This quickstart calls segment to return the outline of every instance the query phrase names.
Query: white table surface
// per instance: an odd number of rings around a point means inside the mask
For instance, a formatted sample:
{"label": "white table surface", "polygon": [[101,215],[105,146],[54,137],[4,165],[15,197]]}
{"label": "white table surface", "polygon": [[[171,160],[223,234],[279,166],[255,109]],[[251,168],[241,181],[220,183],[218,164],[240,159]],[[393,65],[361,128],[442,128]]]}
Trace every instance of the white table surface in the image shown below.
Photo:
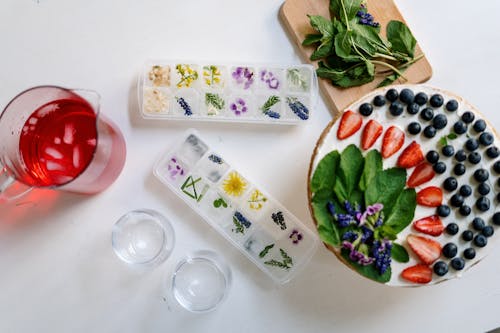
{"label": "white table surface", "polygon": [[[498,249],[459,279],[423,288],[392,288],[374,283],[353,273],[321,246],[305,270],[284,287],[278,287],[173,194],[152,177],[152,165],[162,151],[189,126],[196,127],[207,140],[250,179],[262,185],[300,219],[311,226],[306,197],[306,174],[311,152],[319,133],[332,116],[321,100],[307,126],[281,127],[229,124],[145,121],[139,117],[135,89],[136,75],[143,61],[148,58],[211,60],[222,62],[262,62],[292,64],[301,62],[277,17],[282,0],[223,1],[124,0],[120,1],[2,0],[0,4],[0,106],[4,107],[11,98],[25,88],[43,83],[94,89],[102,95],[102,110],[121,127],[127,142],[128,157],[123,172],[116,182],[103,193],[91,197],[45,191],[38,201],[28,197],[0,208],[0,332],[411,332],[481,332],[500,326],[500,254]],[[430,84],[461,94],[483,112],[496,128],[500,128],[499,65],[500,1],[396,0],[434,69]],[[176,262],[189,251],[210,248],[225,255],[233,270],[233,285],[227,301],[213,313],[195,316],[179,308],[162,287]],[[137,275],[118,260],[111,250],[110,233],[113,223],[128,210],[145,207],[158,210],[171,219],[177,235],[177,244],[170,259],[155,270]]]}

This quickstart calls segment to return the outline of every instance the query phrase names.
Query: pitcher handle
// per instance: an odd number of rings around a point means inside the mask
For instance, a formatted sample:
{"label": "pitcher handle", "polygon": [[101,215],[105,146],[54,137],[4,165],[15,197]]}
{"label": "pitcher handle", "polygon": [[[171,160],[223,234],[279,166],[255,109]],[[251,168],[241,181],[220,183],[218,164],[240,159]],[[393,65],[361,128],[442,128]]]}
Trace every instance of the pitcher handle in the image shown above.
{"label": "pitcher handle", "polygon": [[0,202],[6,202],[14,200],[26,194],[33,188],[18,181],[9,173],[7,169],[0,164]]}

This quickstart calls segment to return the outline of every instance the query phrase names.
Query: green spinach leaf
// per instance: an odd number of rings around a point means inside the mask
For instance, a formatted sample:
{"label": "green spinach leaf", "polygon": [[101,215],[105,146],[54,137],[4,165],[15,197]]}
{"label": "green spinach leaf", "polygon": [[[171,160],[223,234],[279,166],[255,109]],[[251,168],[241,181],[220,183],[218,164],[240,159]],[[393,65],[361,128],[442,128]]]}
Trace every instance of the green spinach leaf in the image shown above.
{"label": "green spinach leaf", "polygon": [[368,185],[365,192],[365,202],[366,206],[375,204],[376,203],[382,203],[384,206],[383,211],[385,218],[389,217],[393,207],[406,184],[406,170],[401,168],[392,168],[377,172]]}
{"label": "green spinach leaf", "polygon": [[340,154],[336,151],[332,151],[323,157],[318,164],[315,170],[310,183],[310,188],[312,192],[315,192],[322,189],[326,189],[333,190],[334,185],[336,177],[336,173],[337,169],[340,159]]}
{"label": "green spinach leaf", "polygon": [[364,159],[359,149],[353,143],[344,149],[340,156],[339,170],[337,172],[337,178],[334,187],[334,191],[338,199],[342,202],[346,200],[351,201],[351,196],[359,183],[364,164]]}
{"label": "green spinach leaf", "polygon": [[327,204],[329,201],[334,203],[336,207],[338,207],[334,198],[331,190],[323,189],[317,192],[316,192],[312,199],[312,207],[314,216],[317,223],[317,227],[319,235],[322,241],[333,246],[340,246],[340,241],[339,232],[337,227],[334,222],[333,217],[330,213],[327,208]]}
{"label": "green spinach leaf", "polygon": [[416,194],[415,189],[411,188],[407,188],[401,192],[398,196],[392,209],[389,213],[385,215],[384,226],[390,227],[392,232],[398,233],[407,227],[413,220],[416,206]]}
{"label": "green spinach leaf", "polygon": [[391,257],[396,261],[402,263],[407,263],[409,260],[409,256],[407,250],[402,246],[398,244],[393,242],[392,245],[391,253]]}
{"label": "green spinach leaf", "polygon": [[359,186],[360,190],[365,191],[368,185],[375,175],[377,173],[382,170],[382,164],[383,166],[382,160],[381,153],[374,149],[369,151],[365,157],[365,163],[364,167],[363,172],[360,179]]}
{"label": "green spinach leaf", "polygon": [[364,276],[368,278],[381,283],[385,283],[389,281],[391,277],[391,266],[381,276],[376,269],[373,264],[365,266],[352,262],[349,258],[349,251],[345,249],[342,249],[341,252],[342,257],[346,260],[347,263],[359,273]]}

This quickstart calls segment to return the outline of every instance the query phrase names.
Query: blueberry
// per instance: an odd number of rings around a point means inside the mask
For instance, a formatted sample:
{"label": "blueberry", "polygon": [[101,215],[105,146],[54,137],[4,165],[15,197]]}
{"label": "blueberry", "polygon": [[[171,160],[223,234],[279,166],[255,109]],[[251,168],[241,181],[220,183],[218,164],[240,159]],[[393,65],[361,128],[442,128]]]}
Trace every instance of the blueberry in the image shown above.
{"label": "blueberry", "polygon": [[478,152],[474,152],[470,154],[468,158],[468,161],[473,164],[478,164],[481,160],[481,156]]}
{"label": "blueberry", "polygon": [[431,150],[426,154],[426,158],[428,162],[432,164],[436,163],[439,159],[439,153],[437,151]]}
{"label": "blueberry", "polygon": [[446,164],[443,162],[436,162],[438,163],[434,164],[433,168],[436,173],[441,174],[445,172],[446,170]]}
{"label": "blueberry", "polygon": [[453,243],[447,243],[442,249],[442,253],[445,257],[450,258],[451,258],[455,257],[458,251],[458,250],[457,246]]}
{"label": "blueberry", "polygon": [[413,115],[418,113],[420,108],[420,106],[416,103],[415,102],[408,104],[407,109],[407,111],[408,113]]}
{"label": "blueberry", "polygon": [[467,112],[464,112],[461,118],[466,124],[472,123],[473,122],[475,117],[473,113],[469,111],[465,111]]}
{"label": "blueberry", "polygon": [[446,178],[443,184],[444,189],[451,192],[452,191],[456,190],[458,186],[457,180],[453,177],[450,177]]}
{"label": "blueberry", "polygon": [[459,163],[454,166],[454,171],[455,175],[459,176],[464,174],[466,172],[466,168],[464,164],[460,163]]}
{"label": "blueberry", "polygon": [[417,122],[411,122],[408,126],[408,132],[411,134],[415,135],[420,133],[421,131],[421,125]]}
{"label": "blueberry", "polygon": [[395,102],[392,102],[389,108],[390,113],[394,116],[398,116],[402,114],[404,110],[403,104],[398,101],[393,101]]}
{"label": "blueberry", "polygon": [[373,111],[373,107],[372,104],[368,103],[364,103],[360,105],[359,109],[359,113],[364,116],[369,116],[371,115]]}
{"label": "blueberry", "polygon": [[464,197],[459,194],[455,194],[451,197],[450,201],[451,205],[455,207],[461,207],[463,205],[464,201]]}
{"label": "blueberry", "polygon": [[467,125],[462,121],[457,121],[454,125],[454,132],[457,134],[462,134],[466,133],[467,129]]}
{"label": "blueberry", "polygon": [[477,133],[483,132],[486,128],[486,122],[484,120],[480,119],[474,123],[473,128]]}
{"label": "blueberry", "polygon": [[461,149],[457,151],[455,155],[455,159],[459,162],[461,162],[465,161],[467,157],[465,152],[463,152],[465,151]]}
{"label": "blueberry", "polygon": [[474,259],[476,255],[474,248],[468,248],[464,250],[463,255],[466,259]]}
{"label": "blueberry", "polygon": [[451,260],[451,266],[456,270],[462,270],[464,268],[465,264],[464,260],[462,258],[458,257]]}
{"label": "blueberry", "polygon": [[392,102],[396,101],[399,95],[398,91],[397,90],[392,88],[387,91],[385,97],[391,102]]}
{"label": "blueberry", "polygon": [[480,197],[476,202],[476,208],[481,211],[484,212],[488,211],[490,207],[490,202],[488,198],[486,197]]}
{"label": "blueberry", "polygon": [[433,138],[436,134],[436,129],[431,125],[429,125],[424,128],[424,132],[423,132],[425,137],[429,138]]}
{"label": "blueberry", "polygon": [[412,90],[405,88],[406,89],[402,89],[399,96],[400,99],[403,103],[408,104],[412,103],[414,99],[414,94]]}
{"label": "blueberry", "polygon": [[443,105],[444,101],[443,96],[439,94],[435,94],[431,96],[430,101],[430,105],[436,108],[440,107]]}
{"label": "blueberry", "polygon": [[479,185],[477,189],[479,194],[484,196],[488,194],[489,194],[490,190],[490,186],[485,182],[480,184]]}
{"label": "blueberry", "polygon": [[446,110],[453,112],[457,110],[458,108],[458,102],[454,99],[452,99],[448,101],[445,106]]}
{"label": "blueberry", "polygon": [[487,170],[481,168],[481,169],[476,170],[474,173],[474,177],[478,182],[482,182],[486,181],[489,177],[489,174]]}
{"label": "blueberry", "polygon": [[469,230],[466,230],[462,232],[462,239],[465,241],[471,241],[473,238],[473,232]]}
{"label": "blueberry", "polygon": [[491,146],[493,147],[489,147],[486,151],[486,155],[491,158],[496,158],[500,155],[499,150],[496,146]]}
{"label": "blueberry", "polygon": [[420,116],[423,120],[428,121],[432,120],[434,116],[434,112],[432,108],[426,107],[428,108],[424,108],[420,113]]}
{"label": "blueberry", "polygon": [[479,217],[477,217],[473,219],[472,224],[473,229],[477,231],[481,231],[485,226],[485,223],[483,219]]}
{"label": "blueberry", "polygon": [[493,224],[498,225],[500,225],[500,212],[497,212],[493,215],[492,220]]}
{"label": "blueberry", "polygon": [[474,138],[471,138],[467,140],[465,144],[466,149],[470,151],[476,151],[474,150],[478,149],[479,145],[478,141]]}
{"label": "blueberry", "polygon": [[462,216],[469,216],[471,212],[471,208],[467,205],[466,206],[465,204],[460,207],[459,212]]}
{"label": "blueberry", "polygon": [[480,234],[479,234],[475,236],[473,241],[475,246],[480,247],[485,247],[487,244],[487,239],[484,235]]}
{"label": "blueberry", "polygon": [[451,211],[449,207],[450,206],[445,205],[442,205],[438,206],[436,211],[438,215],[442,217],[448,217]]}
{"label": "blueberry", "polygon": [[500,174],[500,161],[498,161],[494,163],[493,168],[495,172]]}
{"label": "blueberry", "polygon": [[483,132],[479,137],[479,143],[485,146],[487,146],[493,143],[494,139],[493,135],[491,133],[487,132]]}
{"label": "blueberry", "polygon": [[446,226],[446,231],[449,235],[453,235],[457,234],[459,230],[459,226],[456,223],[452,222]]}
{"label": "blueberry", "polygon": [[450,157],[454,155],[455,151],[454,152],[454,147],[450,145],[447,145],[442,148],[442,152],[444,156]]}
{"label": "blueberry", "polygon": [[417,104],[421,106],[427,103],[428,102],[428,98],[427,94],[423,93],[424,92],[420,92],[416,94],[414,100]]}
{"label": "blueberry", "polygon": [[438,261],[434,264],[433,269],[434,273],[439,276],[443,276],[447,274],[448,272],[448,266],[445,262],[441,261]]}
{"label": "blueberry", "polygon": [[384,106],[386,104],[386,100],[384,96],[380,95],[376,95],[373,101],[373,104],[378,107]]}
{"label": "blueberry", "polygon": [[494,230],[493,227],[488,225],[489,226],[485,226],[482,230],[482,235],[486,237],[490,237],[494,234]]}
{"label": "blueberry", "polygon": [[471,195],[472,194],[472,190],[471,186],[465,184],[460,187],[459,192],[463,197],[467,197]]}
{"label": "blueberry", "polygon": [[433,126],[437,129],[443,129],[447,124],[447,117],[443,114],[437,114],[433,119]]}

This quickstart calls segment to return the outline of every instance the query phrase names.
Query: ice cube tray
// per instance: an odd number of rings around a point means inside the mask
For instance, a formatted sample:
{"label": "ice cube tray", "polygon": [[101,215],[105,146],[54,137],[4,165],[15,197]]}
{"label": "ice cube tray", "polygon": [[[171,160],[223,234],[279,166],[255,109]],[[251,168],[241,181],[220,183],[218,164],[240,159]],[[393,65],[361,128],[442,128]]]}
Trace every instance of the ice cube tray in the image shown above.
{"label": "ice cube tray", "polygon": [[214,228],[275,281],[282,284],[290,280],[309,260],[318,246],[319,241],[316,235],[263,189],[249,180],[211,148],[194,130],[190,129],[182,137],[180,141],[176,144],[157,161],[154,167],[155,176],[181,198]]}
{"label": "ice cube tray", "polygon": [[139,104],[142,116],[146,118],[174,120],[193,120],[245,122],[268,124],[286,124],[290,125],[304,123],[309,119],[317,98],[317,78],[312,65],[242,65],[165,61],[148,61],[144,66],[138,82]]}

